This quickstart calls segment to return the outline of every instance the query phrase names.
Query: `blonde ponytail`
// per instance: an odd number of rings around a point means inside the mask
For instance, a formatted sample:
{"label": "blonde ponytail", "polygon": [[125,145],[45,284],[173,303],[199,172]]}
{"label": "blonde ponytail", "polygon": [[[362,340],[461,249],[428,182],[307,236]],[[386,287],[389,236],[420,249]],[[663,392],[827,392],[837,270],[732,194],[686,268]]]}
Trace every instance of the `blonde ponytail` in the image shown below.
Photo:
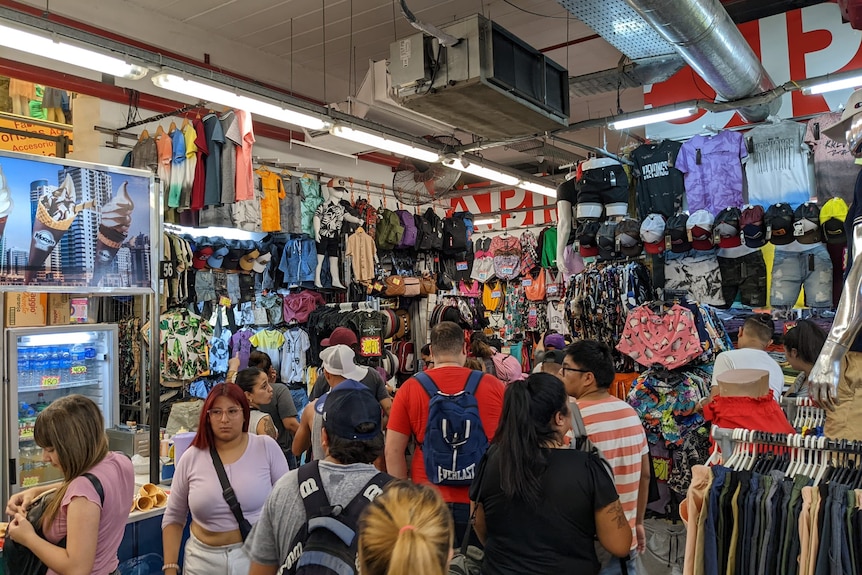
{"label": "blonde ponytail", "polygon": [[401,480],[390,483],[381,495],[366,508],[360,520],[358,557],[363,575],[446,575],[454,536],[451,514],[439,493],[432,488]]}

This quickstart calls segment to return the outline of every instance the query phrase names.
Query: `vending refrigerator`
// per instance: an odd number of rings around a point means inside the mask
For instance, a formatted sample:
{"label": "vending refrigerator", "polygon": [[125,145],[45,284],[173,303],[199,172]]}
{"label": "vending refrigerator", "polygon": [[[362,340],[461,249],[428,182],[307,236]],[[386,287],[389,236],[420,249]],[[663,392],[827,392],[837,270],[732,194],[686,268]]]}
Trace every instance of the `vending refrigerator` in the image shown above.
{"label": "vending refrigerator", "polygon": [[9,463],[0,490],[0,501],[6,501],[14,492],[63,479],[60,471],[43,460],[42,450],[34,441],[34,424],[39,413],[58,398],[73,394],[81,394],[95,401],[102,408],[106,429],[118,424],[119,412],[118,381],[118,328],[116,324],[89,324],[81,325],[10,328],[5,329],[7,341],[4,356],[6,360],[7,392],[1,396],[6,405],[1,407],[9,428],[8,440],[0,449],[6,453],[1,460]]}

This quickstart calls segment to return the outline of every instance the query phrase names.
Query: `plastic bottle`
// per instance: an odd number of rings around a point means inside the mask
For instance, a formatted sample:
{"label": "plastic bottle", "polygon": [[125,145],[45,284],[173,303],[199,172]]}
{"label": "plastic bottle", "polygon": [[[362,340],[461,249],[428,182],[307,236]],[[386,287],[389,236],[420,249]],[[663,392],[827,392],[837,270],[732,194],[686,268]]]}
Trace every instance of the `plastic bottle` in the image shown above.
{"label": "plastic bottle", "polygon": [[48,366],[48,355],[47,348],[43,347],[34,347],[31,358],[31,371],[32,369],[31,382],[34,388],[41,385],[41,380],[46,374]]}
{"label": "plastic bottle", "polygon": [[60,347],[56,346],[52,346],[50,349],[48,375],[56,377],[60,375]]}
{"label": "plastic bottle", "polygon": [[45,399],[44,393],[39,392],[37,402],[33,406],[37,413],[42,411],[47,408],[49,404]]}
{"label": "plastic bottle", "polygon": [[72,382],[79,382],[86,379],[86,373],[84,373],[85,365],[85,349],[83,345],[79,344],[73,344],[70,349],[70,353],[72,377],[71,378]]}
{"label": "plastic bottle", "polygon": [[84,349],[85,353],[86,379],[91,380],[99,379],[99,375],[97,369],[98,364],[96,358],[96,348],[94,343],[87,343]]}
{"label": "plastic bottle", "polygon": [[59,348],[60,357],[59,364],[60,384],[64,384],[72,382],[71,371],[72,362],[71,355],[71,346],[66,345]]}
{"label": "plastic bottle", "polygon": [[31,356],[29,348],[22,348],[18,350],[17,368],[18,372],[18,384],[19,388],[26,388],[31,386],[30,370],[31,368]]}

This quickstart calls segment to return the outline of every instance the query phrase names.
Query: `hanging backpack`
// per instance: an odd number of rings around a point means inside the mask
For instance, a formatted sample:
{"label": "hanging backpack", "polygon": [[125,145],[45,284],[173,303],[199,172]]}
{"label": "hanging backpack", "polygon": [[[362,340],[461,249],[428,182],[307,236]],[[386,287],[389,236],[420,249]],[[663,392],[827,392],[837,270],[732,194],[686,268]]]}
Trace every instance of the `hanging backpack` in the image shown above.
{"label": "hanging backpack", "polygon": [[440,251],[443,247],[443,220],[439,217],[434,209],[429,207],[421,217],[421,241],[422,247],[417,247],[422,250],[429,251]]}
{"label": "hanging backpack", "polygon": [[414,377],[430,397],[428,418],[422,445],[425,469],[428,479],[434,485],[469,486],[475,477],[480,462],[489,445],[489,442],[481,421],[476,394],[483,372],[472,370],[462,391],[451,395],[441,392],[425,372],[417,373]]}
{"label": "hanging backpack", "polygon": [[443,220],[442,232],[443,230],[443,243],[442,250],[443,254],[452,257],[457,257],[467,251],[467,230],[464,218],[459,218],[454,216]]}
{"label": "hanging backpack", "polygon": [[319,469],[319,461],[314,461],[300,467],[298,471],[298,483],[306,514],[306,521],[294,538],[287,559],[280,569],[280,573],[295,575],[328,575],[357,574],[358,524],[360,515],[367,505],[383,492],[383,488],[394,478],[382,472],[375,475],[345,507],[331,505],[324,488]]}
{"label": "hanging backpack", "polygon": [[383,209],[380,213],[380,220],[377,225],[376,236],[377,247],[382,250],[391,250],[400,244],[404,233],[404,228],[398,215],[391,210]]}
{"label": "hanging backpack", "polygon": [[416,244],[417,236],[418,231],[416,227],[413,215],[409,212],[405,210],[397,210],[396,213],[403,228],[402,236],[396,248],[403,249],[414,248]]}

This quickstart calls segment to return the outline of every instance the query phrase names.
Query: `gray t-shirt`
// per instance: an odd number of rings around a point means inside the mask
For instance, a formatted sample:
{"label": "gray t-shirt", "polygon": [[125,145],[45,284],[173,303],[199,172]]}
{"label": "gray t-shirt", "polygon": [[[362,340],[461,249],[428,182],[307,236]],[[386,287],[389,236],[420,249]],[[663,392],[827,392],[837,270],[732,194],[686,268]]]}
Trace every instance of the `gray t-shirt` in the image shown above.
{"label": "gray t-shirt", "polygon": [[849,206],[852,202],[855,184],[855,180],[859,172],[860,166],[854,163],[854,159],[845,142],[836,142],[822,132],[841,121],[842,112],[829,112],[810,119],[805,134],[805,142],[812,148],[814,163],[816,195],[821,205],[833,197],[839,197],[844,199]]}
{"label": "gray t-shirt", "polygon": [[282,420],[285,418],[297,417],[297,411],[289,389],[282,383],[277,382],[272,384],[273,392],[272,401],[268,404],[260,406],[260,410],[265,413],[270,415],[278,431],[278,436],[277,440],[279,445],[285,453],[290,452],[293,439],[293,435],[286,430]]}
{"label": "gray t-shirt", "polygon": [[[244,550],[253,562],[263,565],[284,565],[291,550],[291,544],[306,520],[305,507],[299,492],[298,479],[298,471],[294,469],[279,479],[265,503],[260,518],[251,531],[244,545]],[[321,461],[319,465],[323,487],[331,505],[346,506],[379,471],[372,465],[359,463],[348,465],[342,465]]]}

